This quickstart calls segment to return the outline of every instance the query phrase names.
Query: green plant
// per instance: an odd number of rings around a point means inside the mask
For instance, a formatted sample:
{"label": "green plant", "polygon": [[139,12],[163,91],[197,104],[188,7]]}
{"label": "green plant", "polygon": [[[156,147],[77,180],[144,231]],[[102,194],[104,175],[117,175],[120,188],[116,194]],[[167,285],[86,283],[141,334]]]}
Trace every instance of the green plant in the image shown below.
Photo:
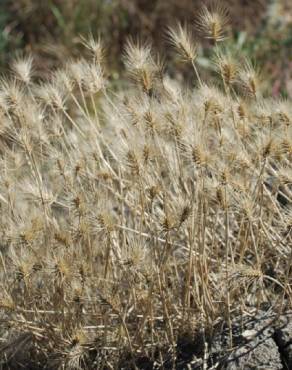
{"label": "green plant", "polygon": [[0,6],[0,67],[6,66],[9,58],[9,52],[14,48],[18,48],[20,44],[19,38],[17,34],[13,35],[13,28],[15,27],[15,23],[13,21],[13,17],[8,8],[9,0],[2,0]]}

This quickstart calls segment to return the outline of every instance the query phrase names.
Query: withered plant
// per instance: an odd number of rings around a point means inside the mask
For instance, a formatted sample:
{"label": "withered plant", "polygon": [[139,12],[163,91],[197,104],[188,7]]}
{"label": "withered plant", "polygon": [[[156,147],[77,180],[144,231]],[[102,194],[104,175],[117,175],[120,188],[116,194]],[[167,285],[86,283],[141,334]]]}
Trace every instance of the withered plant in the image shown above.
{"label": "withered plant", "polygon": [[184,62],[195,70],[194,81],[187,86],[169,77],[150,44],[131,40],[126,45],[124,59],[131,81],[125,88],[113,91],[105,70],[103,45],[91,37],[83,42],[90,51],[91,58],[68,61],[64,68],[54,72],[49,80],[35,81],[32,57],[16,60],[12,65],[12,74],[2,78],[0,86],[0,169],[1,242],[0,251],[0,365],[17,368],[17,365],[55,369],[101,369],[138,368],[142,360],[159,368],[175,368],[180,360],[180,338],[189,337],[196,343],[203,339],[203,346],[197,346],[196,355],[204,369],[214,365],[208,351],[210,338],[219,328],[226,327],[228,347],[233,348],[233,322],[242,315],[267,306],[279,313],[291,306],[292,188],[292,106],[287,100],[276,101],[262,95],[257,70],[250,61],[243,60],[217,45],[224,41],[227,18],[226,9],[204,9],[197,20],[202,35],[212,41],[215,65],[220,77],[216,86],[201,80],[196,61],[198,42],[193,40],[191,26],[179,24],[168,31],[168,36]]}

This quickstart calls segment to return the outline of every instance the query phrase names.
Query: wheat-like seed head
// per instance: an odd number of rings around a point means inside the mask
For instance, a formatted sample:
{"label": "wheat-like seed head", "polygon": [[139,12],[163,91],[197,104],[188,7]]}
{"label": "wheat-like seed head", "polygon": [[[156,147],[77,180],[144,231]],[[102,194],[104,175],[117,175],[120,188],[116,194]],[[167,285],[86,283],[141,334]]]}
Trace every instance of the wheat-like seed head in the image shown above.
{"label": "wheat-like seed head", "polygon": [[228,52],[219,51],[216,53],[215,64],[216,68],[217,67],[219,75],[220,74],[223,81],[226,86],[230,86],[231,84],[235,83],[237,79],[238,67],[238,63],[236,59]]}
{"label": "wheat-like seed head", "polygon": [[133,80],[137,82],[143,89],[147,94],[151,95],[156,82],[161,79],[161,72],[163,67],[163,63],[155,60],[152,54],[152,49],[150,43],[143,43],[139,41],[135,42],[131,39],[129,39],[126,45],[124,55],[124,62],[129,73]]}
{"label": "wheat-like seed head", "polygon": [[101,65],[95,63],[93,64],[88,65],[84,72],[84,76],[83,83],[84,86],[83,91],[93,95],[97,93],[102,90],[105,86],[106,81],[105,83],[104,73],[101,67]]}
{"label": "wheat-like seed head", "polygon": [[81,41],[84,46],[89,50],[93,58],[94,63],[97,64],[101,64],[104,60],[105,54],[105,50],[104,46],[100,37],[96,39],[94,38],[92,34],[87,38],[83,37],[81,37]]}
{"label": "wheat-like seed head", "polygon": [[73,92],[74,86],[74,81],[70,76],[69,66],[68,68],[63,69],[59,69],[53,73],[52,78],[53,82],[54,80],[54,85],[58,87],[57,88],[62,90],[63,89],[69,94],[71,94]]}
{"label": "wheat-like seed head", "polygon": [[65,102],[66,98],[65,93],[62,88],[61,88],[53,83],[48,83],[42,85],[37,88],[36,93],[37,97],[47,106],[52,108],[52,109],[57,111],[60,110],[62,111],[65,110]]}
{"label": "wheat-like seed head", "polygon": [[108,213],[103,212],[97,216],[98,223],[101,230],[105,230],[107,234],[110,234],[114,229],[114,221],[110,214]]}
{"label": "wheat-like seed head", "polygon": [[72,268],[73,268],[72,264],[70,262],[69,258],[63,257],[57,256],[59,257],[55,257],[55,262],[53,266],[52,273],[58,285],[62,285],[69,282],[72,276],[73,272]]}
{"label": "wheat-like seed head", "polygon": [[196,25],[200,33],[206,38],[210,40],[215,43],[222,41],[226,38],[226,29],[229,22],[228,10],[218,2],[209,10],[207,6],[203,6],[199,13],[196,21]]}
{"label": "wheat-like seed head", "polygon": [[230,272],[229,282],[230,282],[231,289],[241,289],[243,286],[245,289],[250,287],[252,284],[257,282],[263,278],[263,273],[261,270],[253,268],[254,267],[240,265],[236,265]]}
{"label": "wheat-like seed head", "polygon": [[167,34],[170,42],[176,49],[183,61],[192,62],[196,59],[197,55],[197,46],[193,36],[190,29],[185,25],[180,24],[182,23],[177,23],[176,27],[169,27]]}
{"label": "wheat-like seed head", "polygon": [[273,156],[277,153],[277,144],[274,138],[270,137],[265,137],[261,139],[259,145],[259,153],[262,159],[267,159]]}
{"label": "wheat-like seed head", "polygon": [[287,156],[291,158],[292,154],[292,141],[288,136],[287,138],[283,138],[279,143],[278,145],[279,149],[282,154],[286,154]]}
{"label": "wheat-like seed head", "polygon": [[25,57],[19,57],[13,61],[12,68],[13,73],[14,72],[15,76],[18,80],[22,82],[26,85],[30,85],[33,75],[34,72],[33,67],[33,60],[32,56],[29,56]]}
{"label": "wheat-like seed head", "polygon": [[17,114],[19,110],[22,106],[24,101],[26,100],[24,88],[20,85],[20,82],[15,79],[10,80],[8,79],[2,78],[1,82],[0,83],[0,91],[2,92],[2,96],[3,106],[5,110],[11,112],[12,114],[15,113]]}
{"label": "wheat-like seed head", "polygon": [[65,231],[66,232],[59,231],[54,233],[54,237],[57,243],[61,243],[59,244],[66,246],[64,247],[69,247],[71,242],[71,238],[69,233]]}
{"label": "wheat-like seed head", "polygon": [[248,61],[246,61],[243,68],[239,71],[238,82],[239,85],[243,92],[245,96],[253,97],[256,98],[258,93],[259,85],[259,74],[256,68]]}
{"label": "wheat-like seed head", "polygon": [[9,311],[14,311],[16,307],[16,303],[8,292],[5,291],[5,289],[1,289],[0,304],[0,308]]}
{"label": "wheat-like seed head", "polygon": [[192,147],[191,157],[194,164],[200,168],[206,166],[210,163],[210,159],[208,154],[206,150],[202,145],[199,144]]}
{"label": "wheat-like seed head", "polygon": [[240,101],[237,106],[236,108],[237,108],[236,110],[238,115],[241,120],[243,120],[247,118],[248,116],[248,111],[247,107],[244,102],[245,101]]}
{"label": "wheat-like seed head", "polygon": [[220,115],[226,108],[227,103],[226,96],[215,86],[211,85],[209,86],[205,84],[196,92],[195,96],[201,104],[201,106],[204,110],[205,123],[206,123],[206,119],[212,117]]}

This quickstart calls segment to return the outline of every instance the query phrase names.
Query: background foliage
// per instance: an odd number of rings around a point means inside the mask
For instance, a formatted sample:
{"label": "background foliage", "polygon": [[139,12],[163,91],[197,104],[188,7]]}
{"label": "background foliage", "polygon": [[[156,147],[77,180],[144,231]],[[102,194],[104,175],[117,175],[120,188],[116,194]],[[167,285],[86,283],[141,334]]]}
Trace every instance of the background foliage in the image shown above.
{"label": "background foliage", "polygon": [[[93,36],[101,35],[108,48],[108,60],[112,75],[118,77],[121,65],[119,57],[128,35],[138,35],[151,40],[156,48],[160,50],[165,47],[165,28],[178,20],[192,22],[194,15],[202,3],[202,0],[182,0],[178,2],[173,0],[85,0],[81,2],[77,0],[21,0],[17,1],[7,0],[2,0],[0,6],[0,61],[3,69],[7,65],[12,55],[21,51],[34,51],[34,55],[38,55],[38,69],[47,70],[53,65],[57,65],[71,56],[78,56],[80,49],[80,35],[87,35],[92,32]],[[233,35],[231,42],[250,57],[263,69],[264,77],[268,82],[273,84],[273,94],[277,96],[280,92],[286,95],[291,95],[291,62],[289,58],[292,49],[291,4],[288,0],[273,1],[269,0],[226,0],[221,2],[228,6],[231,15]],[[209,69],[210,67],[201,60],[202,65]]]}

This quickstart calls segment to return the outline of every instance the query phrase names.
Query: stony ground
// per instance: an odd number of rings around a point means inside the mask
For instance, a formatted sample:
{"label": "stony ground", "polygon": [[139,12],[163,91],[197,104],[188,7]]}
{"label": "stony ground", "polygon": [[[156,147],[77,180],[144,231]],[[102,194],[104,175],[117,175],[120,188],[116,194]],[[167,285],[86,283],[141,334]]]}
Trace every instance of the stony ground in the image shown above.
{"label": "stony ground", "polygon": [[[230,349],[228,343],[228,329],[224,329],[210,341],[204,345],[204,341],[198,337],[192,339],[186,338],[181,338],[177,344],[177,360],[175,369],[180,370],[188,369],[197,370],[213,369],[228,370],[287,370],[292,369],[292,310],[280,316],[272,312],[260,311],[254,315],[247,315],[239,322],[233,323],[233,348]],[[31,367],[29,363],[29,343],[31,343],[31,339],[28,334],[23,334],[23,338],[17,338],[17,343],[11,343],[10,346],[2,347],[2,351],[6,352],[6,359],[12,359],[5,364],[0,365],[0,370],[14,370],[18,369],[37,370],[43,369],[52,370],[56,369],[52,366],[40,361],[39,367]],[[136,360],[137,369],[149,370],[154,369],[172,369],[172,363],[164,363],[163,367],[157,362],[153,362],[149,358],[141,357]],[[124,362],[120,364],[120,369],[129,369],[133,366],[125,355]],[[18,345],[23,346],[23,350],[19,356],[13,356]],[[97,369],[96,364],[92,363],[88,363],[88,369]]]}

